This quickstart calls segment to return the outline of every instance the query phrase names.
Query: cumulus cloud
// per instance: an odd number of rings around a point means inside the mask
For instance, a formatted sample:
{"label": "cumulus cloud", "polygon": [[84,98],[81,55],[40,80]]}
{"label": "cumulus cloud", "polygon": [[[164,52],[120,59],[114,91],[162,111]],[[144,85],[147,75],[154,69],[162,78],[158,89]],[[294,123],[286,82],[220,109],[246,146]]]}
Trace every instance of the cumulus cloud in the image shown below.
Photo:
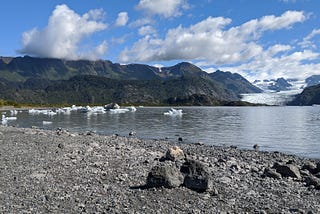
{"label": "cumulus cloud", "polygon": [[115,23],[116,26],[125,26],[127,23],[129,19],[128,14],[127,12],[120,12],[118,15],[118,17]]}
{"label": "cumulus cloud", "polygon": [[85,58],[92,59],[104,54],[107,49],[107,43],[104,41],[96,47],[90,48],[87,52],[83,52],[79,49],[84,38],[88,37],[97,32],[106,29],[107,25],[100,21],[104,14],[103,10],[99,9],[95,10],[91,10],[83,15],[82,16],[76,13],[67,6],[63,4],[56,7],[49,19],[48,24],[45,28],[41,29],[35,28],[23,33],[22,38],[22,49],[18,52],[25,54],[41,57],[74,59]]}
{"label": "cumulus cloud", "polygon": [[137,6],[138,9],[143,10],[152,15],[160,15],[166,18],[171,17],[177,16],[181,15],[181,10],[185,9],[189,6],[188,5],[185,0],[140,0],[140,1]]}
{"label": "cumulus cloud", "polygon": [[154,23],[154,20],[153,20],[149,18],[140,18],[142,19],[138,19],[134,21],[129,24],[129,27],[134,27],[132,28],[140,27],[145,25],[149,25]]}
{"label": "cumulus cloud", "polygon": [[[278,78],[282,77],[287,78],[296,78],[303,79],[314,74],[314,72],[319,70],[320,63],[313,63],[313,61],[319,57],[319,54],[309,50],[295,51],[291,48],[289,52],[276,56],[272,49],[277,48],[273,46],[266,51],[262,54],[258,56],[255,60],[236,66],[221,66],[220,69],[227,70],[240,73],[250,80],[261,79],[259,80],[274,78]],[[285,51],[289,50],[289,46],[284,48]]]}
{"label": "cumulus cloud", "polygon": [[220,65],[245,62],[262,53],[264,48],[259,44],[258,39],[262,36],[265,31],[277,30],[291,27],[294,23],[303,22],[306,18],[303,12],[295,11],[288,11],[279,16],[265,16],[259,19],[251,20],[241,25],[226,29],[232,20],[224,17],[210,17],[186,28],[181,26],[168,30],[164,39],[155,38],[148,35],[142,38],[133,45],[131,49],[126,49],[121,53],[119,58],[121,62],[136,61],[146,62],[151,61],[176,60],[197,60],[206,62],[210,64]]}
{"label": "cumulus cloud", "polygon": [[157,33],[156,32],[156,31],[152,26],[148,25],[146,26],[141,26],[143,27],[139,28],[138,34],[139,32],[139,35],[143,36],[153,34]]}

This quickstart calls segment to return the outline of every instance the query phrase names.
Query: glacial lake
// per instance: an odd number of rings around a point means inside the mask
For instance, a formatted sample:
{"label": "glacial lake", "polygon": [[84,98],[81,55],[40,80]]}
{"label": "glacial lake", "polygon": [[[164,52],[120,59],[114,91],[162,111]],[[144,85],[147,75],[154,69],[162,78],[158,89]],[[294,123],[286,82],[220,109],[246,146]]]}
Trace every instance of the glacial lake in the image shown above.
{"label": "glacial lake", "polygon": [[[171,108],[169,107],[145,107],[137,108],[136,112],[93,114],[84,113],[79,111],[73,111],[69,114],[59,114],[51,116],[42,114],[36,115],[29,114],[28,111],[19,112],[16,116],[18,120],[8,121],[8,125],[23,127],[28,127],[35,126],[46,129],[53,130],[59,127],[73,131],[81,132],[86,131],[94,131],[101,134],[118,134],[122,136],[128,136],[129,132],[135,131],[137,137],[148,139],[167,139],[171,141],[177,142],[180,136],[185,143],[194,143],[201,142],[211,145],[232,145],[244,149],[253,149],[253,144],[259,144],[260,150],[267,151],[277,151],[309,158],[320,158],[320,106],[313,107],[308,107],[176,107],[176,109],[182,109],[184,114],[181,116],[172,116],[163,114]],[[10,112],[0,112],[9,116]],[[43,121],[49,121],[44,124]]]}

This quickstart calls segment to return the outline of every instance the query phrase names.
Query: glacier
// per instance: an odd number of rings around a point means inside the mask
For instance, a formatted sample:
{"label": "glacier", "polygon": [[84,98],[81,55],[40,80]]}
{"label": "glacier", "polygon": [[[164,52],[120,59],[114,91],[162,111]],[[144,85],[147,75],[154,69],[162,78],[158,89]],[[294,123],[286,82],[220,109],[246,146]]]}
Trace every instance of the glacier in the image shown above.
{"label": "glacier", "polygon": [[256,104],[262,104],[271,105],[282,106],[293,99],[295,95],[300,94],[302,91],[304,87],[305,89],[306,84],[304,80],[295,80],[290,82],[291,85],[292,83],[292,87],[288,88],[288,90],[280,91],[267,90],[267,84],[263,85],[261,83],[256,85],[258,87],[262,89],[263,91],[264,92],[260,93],[241,94],[241,100],[244,101]]}

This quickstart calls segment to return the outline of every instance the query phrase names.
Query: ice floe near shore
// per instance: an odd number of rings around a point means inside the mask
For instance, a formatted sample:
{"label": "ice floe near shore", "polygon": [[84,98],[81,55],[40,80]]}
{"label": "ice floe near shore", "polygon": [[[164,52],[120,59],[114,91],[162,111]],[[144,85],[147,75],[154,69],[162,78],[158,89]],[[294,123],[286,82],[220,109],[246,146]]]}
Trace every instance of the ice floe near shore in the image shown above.
{"label": "ice floe near shore", "polygon": [[167,111],[169,112],[165,112],[164,115],[175,116],[182,116],[183,115],[182,110],[182,109],[177,110],[177,109],[172,108],[169,110]]}
{"label": "ice floe near shore", "polygon": [[1,125],[2,124],[3,125],[7,125],[7,122],[13,120],[17,120],[17,117],[7,117],[4,115],[2,115]]}
{"label": "ice floe near shore", "polygon": [[108,112],[113,114],[118,113],[132,112],[136,112],[138,110],[133,106],[128,107],[124,108],[120,108],[119,104],[114,104],[112,109],[110,105],[102,106],[85,106],[87,107],[77,106],[73,105],[72,107],[68,107],[53,109],[32,109],[28,110],[29,114],[36,115],[40,115],[40,114],[52,116],[59,114],[71,114],[71,112],[76,111],[80,111],[84,113],[93,114],[103,114]]}

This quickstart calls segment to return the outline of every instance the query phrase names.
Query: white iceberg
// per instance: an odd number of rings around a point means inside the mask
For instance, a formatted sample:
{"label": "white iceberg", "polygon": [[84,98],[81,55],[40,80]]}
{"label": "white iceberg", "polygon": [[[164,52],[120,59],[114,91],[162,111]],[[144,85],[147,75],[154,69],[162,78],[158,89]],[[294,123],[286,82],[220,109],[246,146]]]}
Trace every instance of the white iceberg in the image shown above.
{"label": "white iceberg", "polygon": [[133,106],[129,106],[131,107],[127,107],[128,110],[132,112],[136,112],[138,110]]}
{"label": "white iceberg", "polygon": [[131,110],[127,109],[109,109],[109,112],[113,114],[125,113]]}
{"label": "white iceberg", "polygon": [[177,110],[173,108],[172,107],[169,111],[164,113],[164,115],[175,116],[182,116],[183,115],[182,110],[182,109]]}
{"label": "white iceberg", "polygon": [[58,113],[52,110],[43,109],[45,110],[34,109],[31,109],[27,111],[29,112],[27,113],[34,115],[44,114],[45,115],[52,116],[57,114]]}
{"label": "white iceberg", "polygon": [[43,125],[48,125],[52,124],[52,121],[43,121]]}
{"label": "white iceberg", "polygon": [[2,124],[3,125],[5,125],[9,122],[7,121],[17,120],[17,117],[7,117],[4,115],[2,115],[1,125]]}

